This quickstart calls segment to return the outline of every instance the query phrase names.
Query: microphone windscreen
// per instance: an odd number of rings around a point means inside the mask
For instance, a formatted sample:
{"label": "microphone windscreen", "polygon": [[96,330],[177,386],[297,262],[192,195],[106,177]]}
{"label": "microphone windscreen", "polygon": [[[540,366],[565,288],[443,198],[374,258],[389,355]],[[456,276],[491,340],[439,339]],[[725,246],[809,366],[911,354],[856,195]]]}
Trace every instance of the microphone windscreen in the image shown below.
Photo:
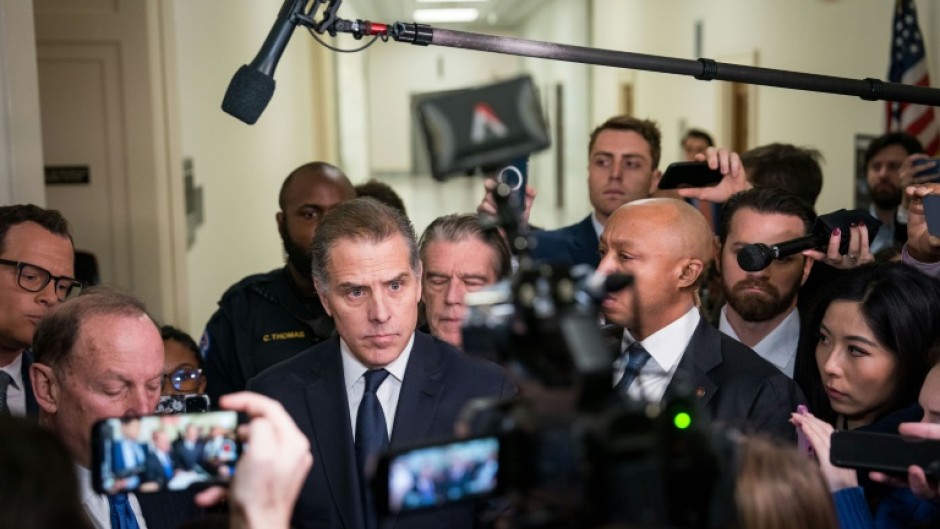
{"label": "microphone windscreen", "polygon": [[763,244],[750,244],[742,247],[737,255],[737,261],[739,265],[744,271],[755,272],[762,270],[768,266],[773,261],[774,257],[773,251],[767,246]]}
{"label": "microphone windscreen", "polygon": [[272,96],[275,88],[275,83],[274,79],[244,64],[238,70],[233,77],[228,87],[223,100],[222,107],[223,111],[250,125],[256,122],[266,107]]}

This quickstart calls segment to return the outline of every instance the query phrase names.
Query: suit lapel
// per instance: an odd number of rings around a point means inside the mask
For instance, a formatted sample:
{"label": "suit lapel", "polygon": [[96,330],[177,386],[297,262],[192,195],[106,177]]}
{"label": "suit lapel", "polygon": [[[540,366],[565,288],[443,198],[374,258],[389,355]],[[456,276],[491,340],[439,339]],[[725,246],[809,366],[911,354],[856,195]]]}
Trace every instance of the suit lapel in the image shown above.
{"label": "suit lapel", "polygon": [[598,237],[593,224],[592,218],[593,212],[588,217],[581,221],[577,226],[577,230],[571,241],[576,253],[575,258],[579,261],[587,262],[596,267],[599,262],[598,249]]}
{"label": "suit lapel", "polygon": [[708,373],[722,362],[720,333],[711,327],[706,320],[702,319],[697,326],[681,359],[675,375],[667,387],[665,394],[666,399],[694,394],[702,407],[706,408],[718,389],[718,384],[711,379]]}
{"label": "suit lapel", "polygon": [[345,527],[356,528],[364,526],[362,501],[357,470],[343,369],[338,339],[334,337],[331,341],[336,347],[316,357],[317,362],[313,367],[312,381],[306,386],[305,397],[320,457],[315,463],[323,468],[332,495]]}
{"label": "suit lapel", "polygon": [[442,389],[443,372],[442,357],[436,349],[432,338],[422,333],[416,333],[414,344],[407,366],[399,397],[390,444],[390,449],[416,444],[427,440]]}

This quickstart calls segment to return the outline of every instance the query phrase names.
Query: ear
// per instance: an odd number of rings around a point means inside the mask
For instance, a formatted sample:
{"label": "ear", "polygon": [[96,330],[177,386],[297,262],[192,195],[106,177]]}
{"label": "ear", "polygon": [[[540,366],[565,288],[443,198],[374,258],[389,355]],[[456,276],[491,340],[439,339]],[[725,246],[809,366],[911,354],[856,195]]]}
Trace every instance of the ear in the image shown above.
{"label": "ear", "polygon": [[800,285],[804,285],[808,278],[810,274],[812,268],[815,261],[812,257],[806,256],[805,258],[804,267],[803,271],[802,278]]}
{"label": "ear", "polygon": [[280,211],[276,213],[276,222],[279,229],[280,230],[281,230],[284,224],[285,220],[285,216],[283,212]]}
{"label": "ear", "polygon": [[59,382],[53,369],[46,365],[38,363],[34,363],[30,366],[29,373],[30,379],[35,397],[40,408],[45,412],[51,414],[56,413],[58,406],[58,396],[60,391]]}
{"label": "ear", "polygon": [[205,376],[203,376],[197,388],[197,393],[200,394],[205,394],[205,390],[207,385],[207,380]]}
{"label": "ear", "polygon": [[418,267],[416,275],[417,287],[417,297],[416,301],[423,301],[423,263],[419,259],[418,263]]}
{"label": "ear", "polygon": [[662,177],[662,173],[659,169],[653,170],[649,193],[652,195],[654,192],[658,190],[658,186],[660,181]]}
{"label": "ear", "polygon": [[694,287],[704,272],[705,267],[705,263],[698,259],[688,259],[682,267],[678,279],[678,285],[680,289],[684,289]]}

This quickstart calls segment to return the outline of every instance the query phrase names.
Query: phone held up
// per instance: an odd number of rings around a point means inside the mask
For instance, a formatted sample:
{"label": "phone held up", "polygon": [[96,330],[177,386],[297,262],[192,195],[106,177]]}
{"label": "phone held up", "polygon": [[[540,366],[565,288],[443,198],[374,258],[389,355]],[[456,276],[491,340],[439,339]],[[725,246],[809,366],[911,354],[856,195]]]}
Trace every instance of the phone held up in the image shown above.
{"label": "phone held up", "polygon": [[928,478],[940,481],[940,440],[930,440],[904,437],[899,435],[870,432],[844,431],[834,431],[831,437],[830,461],[833,465],[869,471],[877,471],[898,475],[906,475],[910,465],[918,465],[924,470]]}
{"label": "phone held up", "polygon": [[105,495],[123,492],[156,492],[164,490],[183,490],[195,484],[210,484],[227,483],[233,475],[235,466],[243,450],[237,436],[238,414],[234,410],[191,414],[155,415],[139,417],[109,418],[95,423],[92,432],[92,478],[94,490]]}
{"label": "phone held up", "polygon": [[666,169],[658,185],[659,189],[673,189],[693,187],[707,187],[716,185],[721,181],[723,176],[719,170],[709,168],[707,162],[701,162],[694,161],[690,162],[676,162],[669,165]]}
{"label": "phone held up", "polygon": [[464,439],[456,441],[390,452],[379,459],[372,484],[377,511],[381,513],[400,513],[441,506],[456,502],[465,501],[498,492],[498,479],[500,464],[500,438],[490,436]]}

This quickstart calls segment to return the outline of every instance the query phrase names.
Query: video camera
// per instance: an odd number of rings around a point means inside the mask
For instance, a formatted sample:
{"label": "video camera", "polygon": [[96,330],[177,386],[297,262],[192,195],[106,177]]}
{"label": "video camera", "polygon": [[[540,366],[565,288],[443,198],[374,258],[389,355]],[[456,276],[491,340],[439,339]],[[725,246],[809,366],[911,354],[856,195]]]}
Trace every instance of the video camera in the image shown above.
{"label": "video camera", "polygon": [[725,527],[733,515],[734,478],[722,470],[732,467],[725,443],[716,441],[692,393],[660,403],[632,401],[613,393],[613,364],[618,348],[599,328],[596,303],[605,293],[630,284],[627,277],[600,278],[588,267],[523,266],[512,279],[466,296],[470,312],[464,324],[464,350],[498,361],[515,373],[523,397],[512,401],[481,401],[469,403],[459,426],[469,437],[388,453],[380,462],[373,483],[378,509],[396,513],[436,507],[483,496],[508,502],[512,527],[599,527],[614,523],[642,527]]}

